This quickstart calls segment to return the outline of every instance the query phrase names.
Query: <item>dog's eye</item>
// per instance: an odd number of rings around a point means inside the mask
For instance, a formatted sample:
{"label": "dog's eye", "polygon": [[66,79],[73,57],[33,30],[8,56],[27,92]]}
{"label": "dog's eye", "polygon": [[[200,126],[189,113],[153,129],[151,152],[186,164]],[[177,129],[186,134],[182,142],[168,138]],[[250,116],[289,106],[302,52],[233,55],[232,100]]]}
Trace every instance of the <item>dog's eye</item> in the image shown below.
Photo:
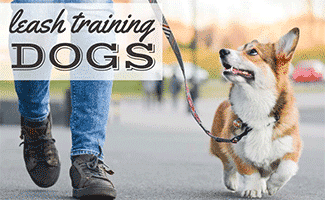
{"label": "dog's eye", "polygon": [[251,56],[255,56],[259,54],[258,53],[256,49],[252,49],[248,51],[247,54]]}

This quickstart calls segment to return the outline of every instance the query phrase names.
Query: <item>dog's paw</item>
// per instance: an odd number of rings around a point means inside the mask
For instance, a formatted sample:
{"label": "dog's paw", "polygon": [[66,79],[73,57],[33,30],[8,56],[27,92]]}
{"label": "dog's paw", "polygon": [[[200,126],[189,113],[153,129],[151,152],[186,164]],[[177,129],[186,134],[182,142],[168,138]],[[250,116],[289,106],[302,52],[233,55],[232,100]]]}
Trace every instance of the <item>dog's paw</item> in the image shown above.
{"label": "dog's paw", "polygon": [[298,169],[298,165],[294,161],[288,160],[284,160],[283,162],[282,160],[277,170],[270,178],[267,182],[267,186],[268,194],[272,196],[273,195],[277,193],[291,178],[294,174],[295,175]]}
{"label": "dog's paw", "polygon": [[238,181],[236,180],[232,180],[228,179],[230,180],[225,181],[225,185],[227,189],[233,192],[237,191],[238,187]]}
{"label": "dog's paw", "polygon": [[262,190],[246,190],[244,191],[243,191],[241,195],[242,197],[253,198],[262,198]]}
{"label": "dog's paw", "polygon": [[257,173],[255,174],[244,176],[244,179],[245,187],[242,193],[241,194],[242,197],[253,198],[262,198],[263,193],[267,193],[266,179],[259,177],[261,176]]}
{"label": "dog's paw", "polygon": [[242,197],[253,198],[262,198],[263,194],[269,194],[268,190],[267,189],[265,183],[264,185],[262,184],[259,188],[253,189],[248,189],[244,190],[241,194]]}
{"label": "dog's paw", "polygon": [[267,184],[267,190],[269,195],[272,196],[276,194],[279,190],[281,187],[280,186],[276,186],[276,185],[269,182]]}
{"label": "dog's paw", "polygon": [[261,181],[261,182],[256,184],[254,187],[254,188],[249,189],[245,189],[242,193],[241,195],[242,197],[253,198],[262,198],[263,193],[266,194],[268,193],[266,186],[265,181]]}
{"label": "dog's paw", "polygon": [[238,181],[237,172],[233,170],[234,171],[224,171],[224,183],[227,189],[233,192],[237,191],[238,187]]}
{"label": "dog's paw", "polygon": [[280,188],[271,188],[273,189],[268,189],[268,194],[271,196],[275,195],[279,189]]}

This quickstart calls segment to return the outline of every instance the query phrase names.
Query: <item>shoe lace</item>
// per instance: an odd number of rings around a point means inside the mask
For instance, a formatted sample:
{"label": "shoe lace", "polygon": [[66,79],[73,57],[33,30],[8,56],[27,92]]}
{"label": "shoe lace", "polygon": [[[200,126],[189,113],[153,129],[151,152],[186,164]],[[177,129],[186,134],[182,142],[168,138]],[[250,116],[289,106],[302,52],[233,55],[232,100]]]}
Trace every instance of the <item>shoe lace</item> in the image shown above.
{"label": "shoe lace", "polygon": [[105,163],[98,159],[99,156],[100,158],[102,154],[102,149],[100,145],[99,146],[99,150],[100,152],[98,156],[94,156],[93,159],[86,163],[87,168],[91,170],[92,171],[92,175],[95,177],[109,181],[113,186],[113,183],[109,180],[105,174],[105,172],[109,175],[113,175],[114,173],[114,171],[109,169],[109,166],[105,164]]}
{"label": "shoe lace", "polygon": [[26,136],[26,132],[31,132],[38,133],[44,131],[44,129],[42,128],[32,128],[31,130],[31,128],[27,130],[23,129],[21,133],[20,138],[21,140],[25,140],[25,141],[22,142],[18,145],[21,146],[23,144],[30,144],[34,146],[38,146],[43,143],[41,142],[48,141],[51,143],[54,143],[55,141],[55,139],[51,138],[46,138],[43,136],[42,136],[38,138],[33,140],[31,139],[26,140],[25,134]]}
{"label": "shoe lace", "polygon": [[[24,144],[29,144],[35,147],[37,147],[41,145],[41,144],[52,144],[56,142],[56,140],[52,138],[51,139],[45,138],[40,138],[36,140],[30,140],[21,142],[19,145],[19,147]],[[45,145],[47,146],[49,145]]]}
{"label": "shoe lace", "polygon": [[[101,168],[103,170],[110,175],[113,175],[114,173],[114,171],[110,170],[108,165],[107,165],[102,161],[97,158],[102,156],[102,149],[100,145],[98,143],[99,149],[99,153],[98,157],[96,156],[93,157],[95,158],[91,161],[87,163],[87,167],[92,170],[100,170],[98,169]],[[100,167],[99,167],[99,165],[100,163]]]}
{"label": "shoe lace", "polygon": [[99,160],[97,156],[93,156],[95,157],[91,160],[92,161],[86,162],[86,166],[90,171],[87,173],[91,173],[92,177],[98,178],[109,182],[111,183],[114,188],[114,185],[108,178],[106,174],[111,175],[115,174],[114,173],[114,171],[110,170],[108,166],[103,162]]}
{"label": "shoe lace", "polygon": [[[23,145],[24,143],[24,145],[28,144],[28,151],[32,154],[30,155],[34,155],[38,157],[38,159],[45,159],[44,153],[49,151],[52,150],[53,144],[57,141],[53,138],[45,138],[45,136],[42,136],[36,139],[30,139],[26,140],[26,135],[25,137],[26,131],[22,131],[21,136],[20,134],[20,139],[24,140],[19,145],[19,147]],[[43,129],[34,128],[33,131],[37,132],[39,131],[43,131]]]}
{"label": "shoe lace", "polygon": [[94,156],[94,157],[91,161],[86,163],[88,169],[93,170],[91,171],[99,172],[100,174],[101,170],[100,169],[104,170],[104,171],[110,175],[113,175],[114,173],[114,171],[110,170],[108,165],[107,165],[103,162],[99,160],[97,156]]}

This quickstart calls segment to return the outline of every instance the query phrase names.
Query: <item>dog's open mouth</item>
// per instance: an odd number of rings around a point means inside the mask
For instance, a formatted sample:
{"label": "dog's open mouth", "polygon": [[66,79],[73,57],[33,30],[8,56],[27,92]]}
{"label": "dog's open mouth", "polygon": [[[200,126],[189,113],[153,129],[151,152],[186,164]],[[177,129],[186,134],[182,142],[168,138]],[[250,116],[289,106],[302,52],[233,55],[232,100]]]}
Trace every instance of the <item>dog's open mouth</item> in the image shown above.
{"label": "dog's open mouth", "polygon": [[223,63],[224,67],[225,67],[224,74],[225,75],[238,75],[248,79],[253,79],[254,77],[254,73],[253,71],[240,69],[234,67],[229,65],[230,64]]}

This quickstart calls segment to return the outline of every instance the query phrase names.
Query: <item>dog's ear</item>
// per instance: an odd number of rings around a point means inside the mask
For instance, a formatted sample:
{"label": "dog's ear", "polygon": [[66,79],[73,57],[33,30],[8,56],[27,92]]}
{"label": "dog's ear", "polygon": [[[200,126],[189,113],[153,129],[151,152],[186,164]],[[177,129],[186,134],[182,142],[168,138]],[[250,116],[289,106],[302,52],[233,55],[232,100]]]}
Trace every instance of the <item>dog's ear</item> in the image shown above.
{"label": "dog's ear", "polygon": [[299,37],[299,28],[293,28],[293,29],[279,39],[279,41],[275,43],[276,63],[277,67],[280,68],[290,62],[292,58],[298,43]]}

